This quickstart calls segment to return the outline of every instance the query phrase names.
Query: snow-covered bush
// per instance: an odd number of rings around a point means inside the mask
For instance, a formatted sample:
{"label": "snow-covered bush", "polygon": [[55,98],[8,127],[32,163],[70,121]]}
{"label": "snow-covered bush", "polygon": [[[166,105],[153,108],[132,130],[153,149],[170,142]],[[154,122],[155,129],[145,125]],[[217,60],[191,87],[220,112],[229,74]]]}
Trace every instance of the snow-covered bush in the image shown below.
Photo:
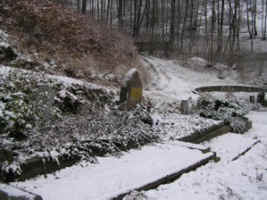
{"label": "snow-covered bush", "polygon": [[233,98],[217,99],[209,95],[202,95],[198,100],[197,104],[198,104],[199,111],[200,115],[207,118],[211,118],[217,120],[228,120],[232,117],[237,116],[242,116],[248,113],[250,109],[249,103],[245,102],[240,102],[236,99]]}
{"label": "snow-covered bush", "polygon": [[10,181],[11,177],[16,176],[18,176],[22,174],[22,171],[20,163],[16,161],[11,162],[5,161],[1,163],[0,164],[0,179],[5,181]]}
{"label": "snow-covered bush", "polygon": [[43,77],[34,78],[33,74],[24,72],[19,73],[15,71],[10,71],[7,76],[0,80],[0,133],[7,133],[12,136],[18,139],[25,139],[28,135],[33,133],[35,127],[45,127],[43,126],[56,119],[59,115],[60,111],[57,107],[53,105],[54,101],[52,97],[56,95],[53,87],[49,85],[49,81],[43,79]]}
{"label": "snow-covered bush", "polygon": [[152,119],[147,111],[144,106],[139,105],[136,109],[129,111],[123,111],[115,110],[106,115],[95,116],[90,120],[88,129],[90,134],[93,132],[93,137],[90,143],[86,143],[96,152],[103,152],[110,153],[122,150],[126,150],[131,148],[138,147],[145,144],[157,141],[159,137],[152,127]]}
{"label": "snow-covered bush", "polygon": [[30,129],[32,129],[34,122],[35,117],[33,112],[32,107],[28,102],[27,96],[23,93],[19,93],[7,93],[9,94],[0,93],[0,133],[9,133],[9,134],[17,139],[25,139],[26,135],[25,133]]}
{"label": "snow-covered bush", "polygon": [[249,112],[251,107],[250,106],[248,102],[243,101],[239,100],[232,95],[228,95],[223,99],[217,99],[213,97],[210,95],[202,95],[198,100],[198,105],[200,116],[213,119],[216,120],[223,120],[227,123],[229,123],[233,131],[238,133],[242,133],[248,130],[248,120],[246,120],[243,116]]}
{"label": "snow-covered bush", "polygon": [[79,107],[82,102],[81,101],[76,95],[65,89],[63,89],[58,92],[56,97],[54,99],[56,104],[62,111],[67,112],[73,113],[77,113]]}

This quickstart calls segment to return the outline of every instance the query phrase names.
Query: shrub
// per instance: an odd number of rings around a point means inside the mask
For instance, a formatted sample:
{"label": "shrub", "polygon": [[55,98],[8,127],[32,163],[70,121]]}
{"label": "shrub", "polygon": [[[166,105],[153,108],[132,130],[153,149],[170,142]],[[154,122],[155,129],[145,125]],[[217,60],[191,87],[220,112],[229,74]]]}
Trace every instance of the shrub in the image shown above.
{"label": "shrub", "polygon": [[246,102],[240,102],[235,98],[230,97],[232,98],[221,99],[217,99],[209,95],[202,95],[198,100],[198,105],[200,116],[207,118],[210,118],[216,120],[222,120],[226,123],[230,124],[231,127],[233,132],[239,133],[243,133],[249,129],[248,126],[248,120],[244,117],[242,117],[250,111],[250,107],[248,103]]}
{"label": "shrub", "polygon": [[28,102],[27,97],[24,93],[12,93],[10,94],[0,94],[0,133],[9,133],[9,134],[17,139],[25,139],[27,130],[29,130],[33,128],[34,122],[35,117],[33,112],[32,107]]}

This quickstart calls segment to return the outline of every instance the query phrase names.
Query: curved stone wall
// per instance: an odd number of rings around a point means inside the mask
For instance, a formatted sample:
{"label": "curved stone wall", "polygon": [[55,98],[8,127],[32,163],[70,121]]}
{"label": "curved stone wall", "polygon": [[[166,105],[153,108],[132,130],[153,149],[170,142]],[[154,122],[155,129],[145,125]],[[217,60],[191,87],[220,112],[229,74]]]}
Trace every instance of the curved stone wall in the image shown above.
{"label": "curved stone wall", "polygon": [[250,86],[232,85],[225,85],[223,86],[208,86],[196,88],[195,91],[200,92],[255,92],[267,92],[267,89],[258,87]]}

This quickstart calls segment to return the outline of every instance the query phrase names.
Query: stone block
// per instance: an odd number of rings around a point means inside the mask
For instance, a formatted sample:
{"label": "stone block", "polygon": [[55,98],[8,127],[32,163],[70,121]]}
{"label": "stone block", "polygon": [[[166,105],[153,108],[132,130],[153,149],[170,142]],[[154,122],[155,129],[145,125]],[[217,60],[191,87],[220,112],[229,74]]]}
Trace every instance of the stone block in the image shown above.
{"label": "stone block", "polygon": [[128,109],[134,108],[138,103],[141,103],[143,95],[143,87],[141,79],[137,70],[135,69],[131,69],[126,75],[123,81],[120,93],[120,104],[126,103]]}
{"label": "stone block", "polygon": [[181,113],[184,114],[192,114],[193,110],[193,103],[191,98],[187,99],[189,100],[182,100],[181,103]]}

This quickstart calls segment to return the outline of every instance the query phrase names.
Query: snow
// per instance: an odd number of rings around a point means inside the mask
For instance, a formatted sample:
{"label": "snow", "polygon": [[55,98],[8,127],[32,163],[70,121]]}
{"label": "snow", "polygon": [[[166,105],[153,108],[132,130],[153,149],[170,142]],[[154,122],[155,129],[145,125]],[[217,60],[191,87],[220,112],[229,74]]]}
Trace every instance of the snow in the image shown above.
{"label": "snow", "polygon": [[3,110],[4,112],[5,107],[5,104],[2,102],[0,102],[0,117],[3,117],[4,115]]}
{"label": "snow", "polygon": [[218,155],[222,161],[227,163],[231,162],[234,158],[249,147],[254,145],[254,144],[258,142],[258,140],[248,137],[244,136],[240,134],[229,133],[227,134],[213,139],[212,142],[205,142],[203,145],[209,146],[211,150],[217,153],[217,157]]}
{"label": "snow", "polygon": [[92,89],[102,89],[108,91],[112,90],[115,88],[110,88],[99,85],[92,83],[91,83],[77,79],[67,77],[63,76],[55,75],[46,75],[47,78],[58,82],[64,84],[65,86],[69,86],[77,84],[78,85],[82,85],[87,88]]}
{"label": "snow", "polygon": [[127,87],[127,83],[132,79],[135,73],[137,73],[137,69],[135,68],[133,68],[129,70],[125,76],[125,77],[122,82],[123,87]]}
{"label": "snow", "polygon": [[3,40],[7,40],[8,36],[8,34],[4,32],[4,31],[0,29],[0,39]]}
{"label": "snow", "polygon": [[69,92],[65,89],[64,89],[60,91],[58,95],[59,95],[60,98],[66,98],[68,96],[73,100],[75,101],[78,100],[78,97],[77,97],[73,94]]}
{"label": "snow", "polygon": [[48,81],[54,81],[54,85],[56,81],[57,82],[62,84],[66,87],[73,85],[81,85],[87,88],[94,89],[102,89],[108,91],[114,90],[114,88],[110,88],[101,86],[96,84],[90,83],[77,79],[67,77],[58,75],[51,75],[40,72],[33,72],[33,71],[16,68],[13,68],[8,66],[0,65],[0,76],[3,76],[3,78],[7,76],[11,73],[13,72],[17,74],[19,76],[29,76],[32,78],[40,79],[44,79]]}
{"label": "snow", "polygon": [[[154,125],[158,125],[166,132],[165,143],[146,146],[138,150],[132,150],[118,157],[106,157],[98,158],[99,164],[81,163],[75,166],[70,167],[45,177],[41,176],[24,182],[17,182],[12,184],[39,194],[46,200],[55,200],[59,199],[70,200],[108,199],[117,195],[139,187],[182,169],[200,160],[209,157],[211,153],[204,154],[200,152],[208,148],[217,153],[220,158],[219,162],[211,162],[193,172],[182,175],[180,179],[172,183],[144,193],[148,200],[180,199],[199,200],[203,199],[229,200],[233,199],[244,200],[266,200],[267,194],[267,138],[266,134],[267,124],[267,112],[253,112],[247,116],[253,121],[253,128],[244,135],[228,134],[199,145],[195,145],[179,142],[170,142],[169,139],[178,139],[186,135],[220,122],[201,118],[193,115],[183,115],[177,114],[180,101],[192,97],[194,102],[199,96],[191,92],[196,88],[201,86],[224,85],[236,85],[235,76],[228,76],[223,80],[217,77],[217,72],[200,70],[206,66],[207,62],[201,58],[193,57],[189,62],[189,67],[182,67],[176,60],[165,60],[152,57],[143,57],[143,62],[146,68],[151,74],[151,84],[147,86],[144,95],[152,100]],[[92,88],[110,90],[106,88],[79,80],[60,76],[48,75],[9,67],[0,65],[0,76],[4,77],[13,71],[39,76],[62,83],[67,86],[77,84]],[[253,148],[235,161],[232,160],[252,146]],[[57,159],[57,152],[50,152],[52,158]],[[134,69],[128,73],[134,74]],[[0,31],[0,36],[5,34]],[[261,143],[256,144],[260,139]]]}
{"label": "snow", "polygon": [[9,73],[11,70],[11,68],[1,65],[0,66],[0,75],[4,77],[6,77]]}
{"label": "snow", "polygon": [[3,48],[7,48],[11,46],[6,42],[0,42],[0,47]]}
{"label": "snow", "polygon": [[[148,71],[150,72],[152,77],[151,84],[146,88],[145,95],[146,95],[153,99],[157,99],[157,101],[167,102],[180,100],[187,99],[190,97],[196,98],[199,97],[191,92],[196,88],[202,86],[219,85],[234,85],[238,83],[230,75],[224,80],[217,78],[217,74],[215,71],[211,72],[203,71],[202,72],[193,70],[189,68],[183,67],[178,63],[174,60],[166,60],[153,57],[143,57],[143,63]],[[194,57],[193,59],[194,63],[199,65],[203,65],[203,59]]]}
{"label": "snow", "polygon": [[198,115],[184,115],[173,113],[154,113],[152,116],[154,124],[154,126],[157,126],[161,131],[165,133],[163,139],[167,141],[171,139],[173,139],[177,140],[190,135],[196,132],[202,131],[214,125],[218,125],[222,123],[222,121],[217,121],[210,119],[203,118]]}
{"label": "snow", "polygon": [[47,175],[46,178],[42,176],[35,179],[24,182],[18,182],[13,184],[15,185],[24,188],[40,195],[46,200],[62,199],[67,200],[109,199],[120,194],[145,185],[168,175],[179,171],[203,159],[210,157],[212,153],[203,154],[198,150],[194,150],[181,146],[177,143],[173,142],[174,143],[162,144],[158,144],[146,146],[139,150],[132,150],[127,153],[124,153],[120,158],[114,157],[109,157],[99,158],[99,163],[95,165],[89,164],[83,167],[79,165],[62,170],[55,175]]}
{"label": "snow", "polygon": [[[267,165],[267,137],[266,133],[267,127],[267,112],[253,112],[247,116],[253,121],[253,128],[247,133],[243,135],[230,134],[216,138],[206,143],[212,150],[217,152],[217,154],[221,159],[218,163],[212,162],[188,174],[184,174],[181,178],[171,184],[162,186],[154,190],[145,192],[146,199],[151,200],[172,200],[178,198],[192,200],[219,200],[217,199],[224,200],[224,199],[231,200],[266,200],[267,194],[267,175],[266,177]],[[249,147],[255,143],[256,139],[260,139],[261,143],[256,144],[252,149],[235,161],[231,161],[236,155],[242,153]]]}
{"label": "snow", "polygon": [[3,31],[0,29],[0,47],[8,48],[10,46],[8,42],[8,34],[7,34]]}
{"label": "snow", "polygon": [[56,80],[67,85],[76,84],[80,85],[84,83],[83,81],[76,79],[71,78],[64,76],[48,75],[49,78]]}

